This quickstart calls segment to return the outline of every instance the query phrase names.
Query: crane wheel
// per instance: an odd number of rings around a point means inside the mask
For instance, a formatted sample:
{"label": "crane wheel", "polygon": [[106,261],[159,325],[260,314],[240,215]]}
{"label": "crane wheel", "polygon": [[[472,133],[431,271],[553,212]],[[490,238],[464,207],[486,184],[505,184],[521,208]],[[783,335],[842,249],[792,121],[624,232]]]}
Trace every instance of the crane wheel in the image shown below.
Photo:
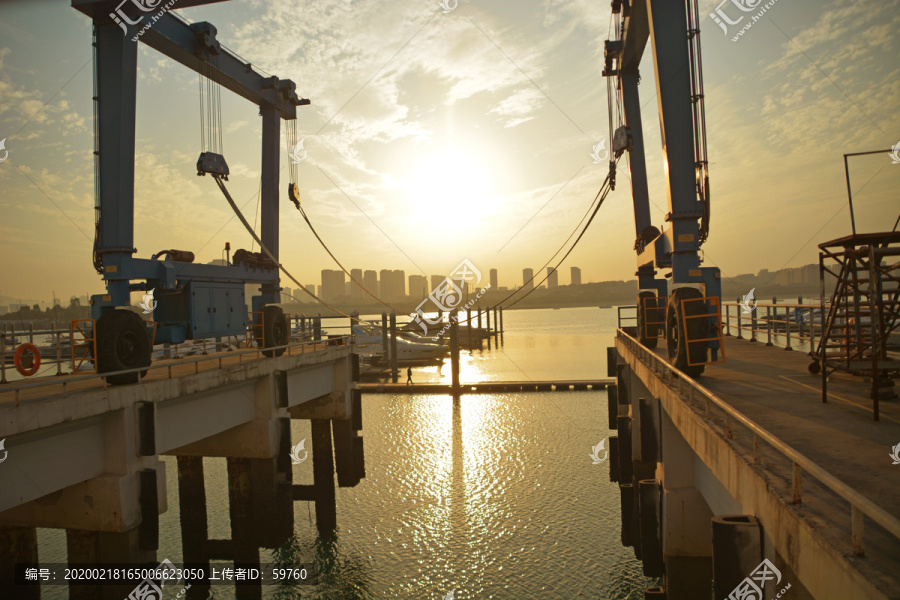
{"label": "crane wheel", "polygon": [[671,292],[666,313],[666,332],[668,359],[675,367],[691,377],[697,377],[704,371],[708,350],[708,342],[691,342],[689,345],[688,341],[709,338],[707,320],[702,318],[688,318],[692,316],[704,314],[706,309],[703,302],[693,302],[683,303],[683,301],[703,297],[699,290],[692,288],[677,288]]}
{"label": "crane wheel", "polygon": [[[268,348],[288,345],[290,332],[288,323],[283,311],[280,307],[270,305],[263,308],[263,347]],[[281,347],[273,350],[264,350],[263,355],[267,357],[275,357],[280,356],[285,352],[286,348]]]}
{"label": "crane wheel", "polygon": [[[97,368],[99,374],[149,366],[151,362],[151,342],[145,322],[136,313],[126,310],[118,309],[104,313],[96,322]],[[144,370],[139,372],[114,375],[105,378],[110,385],[119,385],[136,383],[148,372]]]}
{"label": "crane wheel", "polygon": [[659,313],[657,295],[649,291],[639,292],[638,300],[637,317],[637,327],[638,341],[647,348],[656,348],[658,341],[658,323],[662,320],[657,316]]}

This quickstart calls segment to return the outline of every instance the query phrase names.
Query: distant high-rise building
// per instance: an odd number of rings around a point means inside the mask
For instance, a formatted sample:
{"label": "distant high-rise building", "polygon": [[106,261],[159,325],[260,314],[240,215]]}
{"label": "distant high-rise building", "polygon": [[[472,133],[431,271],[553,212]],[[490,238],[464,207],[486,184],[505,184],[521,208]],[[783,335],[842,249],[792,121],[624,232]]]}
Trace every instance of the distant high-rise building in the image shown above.
{"label": "distant high-rise building", "polygon": [[577,267],[573,266],[571,269],[571,285],[575,286],[576,285],[581,285],[582,283],[581,269]]}
{"label": "distant high-rise building", "polygon": [[311,294],[315,294],[316,290],[315,288],[316,288],[315,284],[308,284],[305,287]]}
{"label": "distant high-rise building", "polygon": [[547,283],[547,288],[554,288],[558,286],[558,271],[553,267],[547,267],[547,276],[548,274]]}
{"label": "distant high-rise building", "polygon": [[364,277],[362,269],[351,269],[351,274],[352,278],[351,282],[351,291],[350,295],[353,299],[358,300],[367,296],[367,295],[360,286],[353,282],[355,281],[363,285],[364,285]]}
{"label": "distant high-rise building", "polygon": [[393,294],[391,286],[392,276],[392,271],[388,269],[381,269],[379,273],[379,287],[378,296],[383,300],[389,300],[393,298]]}
{"label": "distant high-rise building", "polygon": [[425,298],[428,294],[428,281],[427,277],[423,275],[414,274],[409,276],[408,280],[409,284],[409,295],[411,299],[416,300]]}
{"label": "distant high-rise building", "polygon": [[392,273],[393,278],[392,279],[394,297],[400,299],[405,298],[406,294],[406,280],[405,271],[401,270],[394,270]]}
{"label": "distant high-rise building", "polygon": [[340,270],[322,270],[321,274],[322,280],[322,294],[319,296],[326,301],[332,301],[347,295],[345,283],[345,273]]}
{"label": "distant high-rise building", "polygon": [[439,287],[446,277],[442,275],[431,275],[430,279],[431,281],[431,291],[433,291]]}
{"label": "distant high-rise building", "polygon": [[490,289],[497,290],[499,286],[498,281],[498,273],[497,269],[490,269],[489,275],[490,283]]}
{"label": "distant high-rise building", "polygon": [[533,281],[534,274],[533,269],[529,268],[525,268],[523,271],[523,288],[527,291],[531,291],[534,287],[534,279]]}
{"label": "distant high-rise building", "polygon": [[[377,296],[378,294],[378,273],[374,270],[364,270],[362,281],[366,289],[373,294]],[[371,297],[363,291],[364,297],[371,298]]]}
{"label": "distant high-rise building", "polygon": [[284,287],[281,292],[281,303],[288,303],[297,301],[292,298],[293,293],[293,289],[289,287]]}

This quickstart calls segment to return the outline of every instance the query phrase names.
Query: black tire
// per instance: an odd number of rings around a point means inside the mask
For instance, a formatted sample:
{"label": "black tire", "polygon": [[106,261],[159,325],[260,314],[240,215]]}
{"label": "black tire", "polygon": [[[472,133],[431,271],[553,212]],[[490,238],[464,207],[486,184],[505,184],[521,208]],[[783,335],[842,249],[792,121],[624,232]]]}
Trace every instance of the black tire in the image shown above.
{"label": "black tire", "polygon": [[808,372],[813,375],[818,375],[821,371],[821,366],[818,360],[816,360],[808,365]]}
{"label": "black tire", "polygon": [[[656,348],[658,341],[658,333],[659,325],[655,323],[662,321],[659,317],[659,302],[655,293],[648,291],[639,292],[638,300],[637,317],[637,336],[640,343],[648,348]],[[652,323],[648,323],[648,315]],[[653,301],[644,301],[649,298]]]}
{"label": "black tire", "polygon": [[[111,372],[150,366],[151,361],[151,342],[145,322],[134,312],[117,309],[103,314],[96,322],[97,365],[98,373]],[[136,384],[148,371],[144,370],[139,373],[118,374],[106,377],[108,383],[112,385]]]}
{"label": "black tire", "polygon": [[666,333],[668,357],[670,363],[690,377],[697,377],[704,371],[705,365],[696,363],[705,363],[708,355],[708,342],[693,342],[689,344],[685,343],[686,339],[696,340],[709,338],[707,319],[700,318],[682,319],[686,317],[705,314],[706,310],[705,304],[701,302],[686,302],[682,312],[682,302],[689,299],[702,298],[700,291],[693,288],[677,288],[671,293],[667,309],[666,320]]}
{"label": "black tire", "polygon": [[[289,338],[290,332],[288,323],[283,311],[280,307],[270,305],[263,308],[263,346],[267,348],[279,346],[284,346],[289,343]],[[280,356],[285,352],[286,348],[281,348],[274,350],[264,350],[263,355],[267,357],[275,357]]]}

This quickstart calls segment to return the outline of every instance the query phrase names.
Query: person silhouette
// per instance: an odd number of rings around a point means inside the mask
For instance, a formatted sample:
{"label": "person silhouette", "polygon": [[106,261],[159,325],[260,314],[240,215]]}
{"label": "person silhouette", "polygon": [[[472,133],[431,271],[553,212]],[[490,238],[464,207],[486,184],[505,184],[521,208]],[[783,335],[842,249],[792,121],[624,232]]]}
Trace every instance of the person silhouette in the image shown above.
{"label": "person silhouette", "polygon": [[413,384],[412,377],[412,371],[411,367],[408,367],[407,372],[407,380],[406,384],[408,385]]}

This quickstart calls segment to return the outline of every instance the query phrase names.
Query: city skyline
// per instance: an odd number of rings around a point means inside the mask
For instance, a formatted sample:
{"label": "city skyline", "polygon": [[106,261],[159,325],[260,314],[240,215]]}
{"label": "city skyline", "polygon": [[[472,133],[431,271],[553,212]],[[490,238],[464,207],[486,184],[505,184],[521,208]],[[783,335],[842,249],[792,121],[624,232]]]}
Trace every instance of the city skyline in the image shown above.
{"label": "city skyline", "polygon": [[[819,275],[819,268],[817,264],[808,264],[798,267],[793,267],[776,270],[762,269],[754,273],[737,274],[723,279],[723,284],[729,280],[736,283],[746,279],[758,278],[771,285],[786,286],[797,284],[817,284]],[[379,290],[375,295],[386,301],[422,299],[432,290],[443,282],[446,276],[442,275],[433,275],[428,278],[414,274],[409,276],[427,284],[428,291],[420,296],[416,295],[381,297],[377,271],[371,270],[351,269],[351,275],[361,270],[364,278],[360,280],[370,290]],[[3,294],[0,289],[0,315],[11,313],[19,306],[32,307],[36,302],[41,309],[52,308],[51,301],[35,298],[15,297]],[[330,299],[353,300],[363,303],[376,301],[354,284],[348,278],[344,283],[344,294]],[[522,270],[522,280],[511,286],[490,287],[496,291],[529,290],[544,277],[536,275],[529,285],[525,285],[535,270],[527,268]],[[314,302],[314,300],[301,290],[290,286],[282,286],[281,303]],[[55,299],[60,307],[67,307],[71,298],[77,298],[81,306],[87,306],[89,302],[89,295],[78,295],[58,294]],[[328,301],[322,294],[322,288],[321,284],[303,284],[306,290]],[[629,280],[582,281],[576,284],[570,279],[569,286],[586,285],[603,283],[635,281]],[[580,268],[573,266],[570,270],[570,276],[581,275]],[[252,293],[253,286],[248,284],[247,292],[248,297]],[[758,295],[766,294],[765,290],[759,289]],[[140,293],[135,293],[135,300],[140,299]],[[394,270],[384,270],[393,276]],[[542,289],[549,289],[545,282]]]}

